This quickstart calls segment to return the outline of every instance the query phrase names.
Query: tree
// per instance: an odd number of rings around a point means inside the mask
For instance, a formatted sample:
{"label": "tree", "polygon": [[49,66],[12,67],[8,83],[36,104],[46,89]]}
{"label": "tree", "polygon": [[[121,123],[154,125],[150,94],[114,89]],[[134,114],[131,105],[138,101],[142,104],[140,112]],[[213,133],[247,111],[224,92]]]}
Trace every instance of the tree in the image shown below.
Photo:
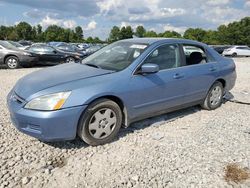
{"label": "tree", "polygon": [[131,26],[125,26],[127,27],[122,27],[120,31],[120,39],[124,39],[133,38],[133,31]]}
{"label": "tree", "polygon": [[144,37],[144,36],[146,32],[145,28],[142,26],[137,26],[136,30],[135,35],[140,38]]}
{"label": "tree", "polygon": [[84,34],[83,36],[83,31],[81,27],[79,26],[78,25],[75,29],[76,39],[77,37],[77,42],[81,42],[83,38]]}
{"label": "tree", "polygon": [[8,27],[4,26],[1,26],[0,29],[0,39],[2,40],[6,40],[8,37]]}
{"label": "tree", "polygon": [[108,41],[110,42],[114,42],[120,39],[120,31],[119,27],[115,26],[112,26],[114,27],[110,30],[112,31],[110,32]]}
{"label": "tree", "polygon": [[88,37],[86,40],[87,43],[94,43],[94,39],[92,37]]}
{"label": "tree", "polygon": [[188,39],[195,40],[202,42],[203,42],[205,34],[206,34],[206,31],[200,28],[194,28],[196,29],[190,28],[186,30],[184,34],[184,38]]}
{"label": "tree", "polygon": [[158,37],[157,33],[154,31],[148,31],[145,33],[145,37]]}
{"label": "tree", "polygon": [[31,38],[32,40],[36,40],[37,38],[37,31],[35,26],[33,26],[32,29],[31,34]]}
{"label": "tree", "polygon": [[65,41],[67,40],[65,36],[66,33],[64,33],[64,29],[56,25],[52,25],[50,26],[46,29],[44,34],[45,40],[46,42],[55,41]]}
{"label": "tree", "polygon": [[161,33],[157,36],[167,38],[181,38],[182,37],[181,34],[177,33],[179,32],[173,31],[166,31],[163,33]]}
{"label": "tree", "polygon": [[39,42],[44,41],[43,33],[42,28],[42,27],[39,23],[36,27],[36,31],[37,35],[36,37],[36,41],[41,41]]}
{"label": "tree", "polygon": [[16,32],[18,36],[19,39],[27,40],[31,40],[32,38],[32,26],[29,24],[25,22],[19,22],[21,23],[17,24],[16,28]]}

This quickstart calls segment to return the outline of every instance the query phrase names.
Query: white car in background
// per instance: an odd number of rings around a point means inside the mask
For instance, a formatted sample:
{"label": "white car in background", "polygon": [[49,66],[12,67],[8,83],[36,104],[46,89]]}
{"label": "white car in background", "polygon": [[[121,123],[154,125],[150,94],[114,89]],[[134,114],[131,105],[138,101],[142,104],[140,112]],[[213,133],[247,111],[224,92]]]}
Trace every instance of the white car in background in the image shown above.
{"label": "white car in background", "polygon": [[247,46],[233,46],[233,47],[226,49],[223,51],[222,55],[226,56],[230,56],[234,57],[239,56],[250,56],[250,48]]}

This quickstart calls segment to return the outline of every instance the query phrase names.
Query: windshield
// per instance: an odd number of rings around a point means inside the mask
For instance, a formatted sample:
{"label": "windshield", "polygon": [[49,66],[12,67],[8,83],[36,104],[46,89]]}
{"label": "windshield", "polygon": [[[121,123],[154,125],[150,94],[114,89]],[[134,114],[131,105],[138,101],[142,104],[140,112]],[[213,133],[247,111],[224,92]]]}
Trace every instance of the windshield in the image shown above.
{"label": "windshield", "polygon": [[22,47],[24,46],[16,42],[11,41],[7,41],[16,47]]}
{"label": "windshield", "polygon": [[16,50],[18,49],[13,45],[6,41],[0,41],[0,46],[1,44],[4,48]]}
{"label": "windshield", "polygon": [[146,48],[148,44],[137,43],[121,41],[122,42],[116,42],[101,49],[95,53],[89,56],[82,61],[83,64],[89,65],[91,66],[109,70],[120,71],[124,69],[130,65],[135,59],[139,57]]}

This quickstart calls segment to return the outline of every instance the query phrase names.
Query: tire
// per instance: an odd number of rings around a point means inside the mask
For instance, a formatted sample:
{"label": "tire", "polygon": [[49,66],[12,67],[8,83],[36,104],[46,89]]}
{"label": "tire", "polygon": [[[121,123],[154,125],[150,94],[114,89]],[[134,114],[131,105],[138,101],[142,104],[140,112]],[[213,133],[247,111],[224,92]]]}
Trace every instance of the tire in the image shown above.
{"label": "tire", "polygon": [[214,110],[219,107],[221,106],[223,98],[224,90],[222,83],[218,81],[216,81],[212,86],[209,91],[202,105],[201,104],[202,108],[203,108],[207,110]]}
{"label": "tire", "polygon": [[76,62],[75,58],[71,57],[67,57],[65,61],[65,63],[75,63]]}
{"label": "tire", "polygon": [[15,56],[10,56],[6,58],[5,63],[9,69],[16,69],[20,67],[19,59]]}
{"label": "tire", "polygon": [[92,146],[101,145],[111,142],[115,137],[119,131],[121,127],[122,123],[122,113],[120,108],[117,103],[107,99],[101,99],[97,100],[91,104],[89,106],[86,110],[82,115],[79,122],[77,134],[83,141]]}
{"label": "tire", "polygon": [[233,57],[237,57],[237,53],[233,53],[232,56]]}

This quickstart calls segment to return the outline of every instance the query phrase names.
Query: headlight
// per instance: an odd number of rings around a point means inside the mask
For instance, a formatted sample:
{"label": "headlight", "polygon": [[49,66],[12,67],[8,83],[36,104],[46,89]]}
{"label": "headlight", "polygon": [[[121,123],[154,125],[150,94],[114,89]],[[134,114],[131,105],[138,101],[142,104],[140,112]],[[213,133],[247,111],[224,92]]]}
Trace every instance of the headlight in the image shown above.
{"label": "headlight", "polygon": [[57,110],[61,109],[61,108],[64,104],[67,99],[71,93],[70,91],[66,91],[68,92],[63,92],[46,95],[39,97],[36,98],[27,103],[25,106],[26,109],[39,110],[43,110],[48,111]]}

